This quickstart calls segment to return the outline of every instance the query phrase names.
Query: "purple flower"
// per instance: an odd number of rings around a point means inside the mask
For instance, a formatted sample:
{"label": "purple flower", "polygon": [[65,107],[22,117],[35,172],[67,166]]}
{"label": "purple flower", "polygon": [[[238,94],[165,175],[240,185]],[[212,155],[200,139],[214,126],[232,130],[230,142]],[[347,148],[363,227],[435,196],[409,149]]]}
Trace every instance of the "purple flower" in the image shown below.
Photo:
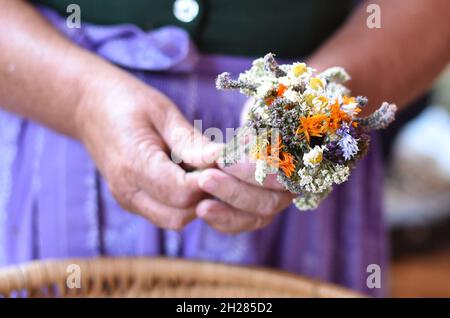
{"label": "purple flower", "polygon": [[358,152],[359,151],[357,139],[354,138],[352,132],[353,132],[349,126],[345,123],[341,126],[342,127],[338,129],[337,134],[340,138],[338,141],[338,145],[341,150],[342,150],[342,154],[345,160],[349,160],[353,158]]}
{"label": "purple flower", "polygon": [[324,157],[329,160],[335,163],[340,164],[344,164],[344,159],[342,155],[342,151],[338,145],[337,141],[330,141],[326,146],[324,153]]}

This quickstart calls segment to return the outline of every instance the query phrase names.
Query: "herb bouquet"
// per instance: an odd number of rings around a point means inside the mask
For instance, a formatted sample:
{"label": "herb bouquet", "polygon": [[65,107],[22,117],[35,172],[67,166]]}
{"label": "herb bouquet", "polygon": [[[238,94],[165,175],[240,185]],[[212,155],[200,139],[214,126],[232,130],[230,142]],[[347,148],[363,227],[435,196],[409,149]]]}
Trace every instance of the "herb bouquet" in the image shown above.
{"label": "herb bouquet", "polygon": [[256,59],[249,70],[239,75],[237,80],[232,79],[229,73],[223,73],[218,76],[216,84],[218,89],[237,89],[254,100],[247,114],[244,126],[239,129],[233,140],[226,145],[223,155],[224,165],[230,165],[237,162],[244,154],[256,161],[255,179],[262,184],[268,174],[275,173],[279,182],[288,190],[299,195],[293,202],[301,210],[315,209],[325,197],[332,191],[333,185],[343,183],[348,179],[351,169],[367,152],[370,139],[367,132],[387,127],[395,118],[396,105],[384,102],[381,107],[368,117],[360,118],[356,116],[367,103],[367,98],[360,96],[352,97],[348,88],[343,85],[350,77],[343,68],[333,67],[315,75],[315,70],[302,63],[278,65],[272,54],[267,54],[264,58]]}

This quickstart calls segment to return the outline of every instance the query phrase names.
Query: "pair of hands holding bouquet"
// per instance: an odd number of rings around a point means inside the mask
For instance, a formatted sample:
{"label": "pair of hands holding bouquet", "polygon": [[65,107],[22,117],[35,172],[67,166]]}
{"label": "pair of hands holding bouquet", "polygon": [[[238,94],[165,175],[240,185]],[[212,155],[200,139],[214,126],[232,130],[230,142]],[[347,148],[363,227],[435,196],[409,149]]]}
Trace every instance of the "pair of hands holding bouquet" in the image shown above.
{"label": "pair of hands holding bouquet", "polygon": [[[291,65],[278,65],[270,53],[263,58],[256,60],[251,68],[233,81],[228,73],[220,74],[216,82],[218,89],[238,89],[253,98],[249,105],[245,122],[233,140],[224,146],[210,142],[197,134],[171,101],[157,91],[146,88],[141,101],[123,109],[136,111],[136,105],[146,105],[152,99],[154,107],[143,107],[144,114],[138,111],[140,120],[129,122],[130,128],[120,126],[121,136],[130,136],[128,140],[122,140],[120,149],[108,150],[82,137],[97,162],[116,163],[99,168],[108,181],[112,192],[118,201],[125,209],[139,213],[158,226],[178,230],[198,216],[221,232],[234,233],[258,229],[270,223],[277,214],[293,202],[301,210],[315,209],[331,191],[333,185],[345,182],[350,174],[350,170],[368,149],[369,140],[368,131],[385,127],[394,119],[395,105],[385,103],[371,116],[364,118],[355,117],[368,101],[363,97],[351,97],[349,91],[343,84],[349,77],[342,68],[332,68],[317,74],[303,63],[295,63]],[[91,137],[97,133],[115,135],[111,131],[96,124],[96,133],[86,134]],[[183,161],[182,165],[175,164],[167,154],[168,150]],[[126,161],[111,157],[114,152],[118,154],[127,152]],[[134,117],[110,111],[110,116]],[[166,179],[158,177],[161,171],[165,171]],[[105,155],[109,156],[108,160],[98,158]],[[147,158],[146,162],[132,159]],[[121,96],[109,96],[116,100]],[[105,140],[104,136],[93,140]],[[134,92],[141,90],[133,88]]]}

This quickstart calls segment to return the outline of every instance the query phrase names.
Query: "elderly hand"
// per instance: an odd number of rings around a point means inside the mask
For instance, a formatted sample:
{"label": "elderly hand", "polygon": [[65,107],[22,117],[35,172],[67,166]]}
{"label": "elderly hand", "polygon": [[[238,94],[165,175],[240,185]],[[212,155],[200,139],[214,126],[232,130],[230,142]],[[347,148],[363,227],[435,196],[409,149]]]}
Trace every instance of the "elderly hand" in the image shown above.
{"label": "elderly hand", "polygon": [[198,172],[187,172],[179,165],[173,162],[169,156],[170,151],[190,166],[198,168],[207,167],[217,156],[220,149],[216,144],[210,143],[198,133],[194,133],[194,129],[184,118],[173,103],[161,93],[130,77],[126,76],[110,86],[110,81],[91,83],[79,106],[78,118],[81,140],[87,147],[102,174],[106,179],[113,195],[124,209],[140,214],[156,225],[163,228],[179,230],[195,217],[196,203],[206,195],[198,185]]}
{"label": "elderly hand", "polygon": [[257,184],[254,177],[255,165],[251,163],[242,162],[228,167],[221,166],[220,169],[207,169],[201,172],[199,179],[199,186],[205,191],[221,201],[210,199],[204,199],[198,205],[196,211],[198,216],[203,219],[209,224],[221,232],[232,233],[255,230],[263,227],[269,224],[278,213],[290,205],[295,195],[285,190],[277,181],[275,175],[269,175],[265,181],[263,187]]}

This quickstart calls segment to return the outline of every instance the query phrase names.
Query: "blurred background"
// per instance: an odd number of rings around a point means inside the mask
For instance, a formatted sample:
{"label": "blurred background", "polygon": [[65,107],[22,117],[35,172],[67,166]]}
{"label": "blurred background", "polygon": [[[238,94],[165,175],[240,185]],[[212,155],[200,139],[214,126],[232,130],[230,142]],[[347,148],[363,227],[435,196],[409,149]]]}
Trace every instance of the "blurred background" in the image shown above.
{"label": "blurred background", "polygon": [[450,66],[446,70],[434,86],[432,92],[408,110],[413,118],[405,124],[392,127],[384,136],[386,161],[385,212],[390,234],[392,264],[391,271],[391,297],[450,297]]}

